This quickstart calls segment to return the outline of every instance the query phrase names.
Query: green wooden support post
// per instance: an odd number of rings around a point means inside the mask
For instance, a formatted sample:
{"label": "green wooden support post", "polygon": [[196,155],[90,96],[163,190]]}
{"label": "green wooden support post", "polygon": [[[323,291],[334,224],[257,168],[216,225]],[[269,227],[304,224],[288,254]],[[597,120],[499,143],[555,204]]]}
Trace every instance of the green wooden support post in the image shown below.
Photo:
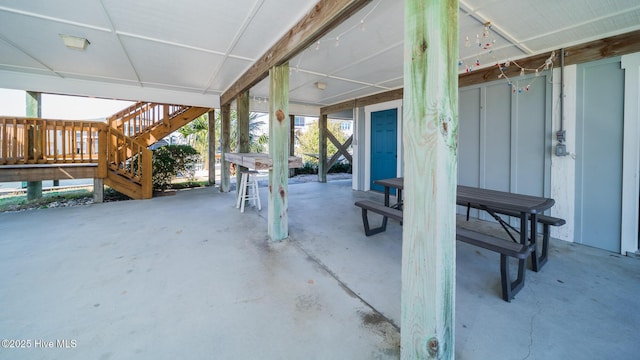
{"label": "green wooden support post", "polygon": [[289,63],[270,68],[269,73],[270,77],[269,132],[269,153],[272,160],[272,167],[269,171],[268,227],[268,235],[272,241],[279,241],[288,238],[288,167],[290,122],[288,118],[289,104]]}
{"label": "green wooden support post", "polygon": [[[236,109],[237,117],[237,140],[238,148],[235,152],[244,153],[250,153],[249,134],[249,130],[250,126],[249,121],[249,91],[243,91],[238,96],[236,100],[237,110]],[[239,193],[239,187],[241,180],[241,171],[248,169],[245,167],[236,165],[236,192]]]}
{"label": "green wooden support post", "polygon": [[[29,153],[25,155],[28,160],[36,160],[35,155],[43,153],[36,148],[41,147],[42,142],[39,138],[41,135],[37,125],[33,125],[28,127],[28,139],[29,143],[28,145]],[[26,116],[32,118],[41,118],[41,93],[37,92],[28,92],[26,94]],[[27,200],[34,200],[42,197],[42,181],[29,181],[27,184]]]}
{"label": "green wooden support post", "polygon": [[215,179],[216,173],[215,169],[216,165],[216,161],[215,156],[217,147],[216,143],[215,128],[215,110],[211,109],[208,113],[208,157],[207,161],[208,173],[208,185],[212,186],[215,185]]}
{"label": "green wooden support post", "polygon": [[319,119],[318,125],[319,127],[319,139],[318,174],[318,182],[323,183],[327,183],[327,146],[328,118],[327,114],[322,114]]}
{"label": "green wooden support post", "polygon": [[221,161],[220,159],[221,166],[221,171],[220,192],[230,192],[230,163],[227,162],[225,158],[225,153],[230,153],[230,120],[231,116],[230,111],[230,104],[226,104],[221,106]]}
{"label": "green wooden support post", "polygon": [[[290,126],[289,147],[289,155],[291,156],[295,156],[295,115],[291,114],[289,115],[290,119]],[[291,168],[290,170],[289,168],[289,177],[294,177],[295,175],[295,168]]]}
{"label": "green wooden support post", "polygon": [[456,219],[455,215],[457,174],[458,85],[457,63],[458,55],[458,0],[405,0],[404,75],[403,117],[404,179],[403,253],[402,258],[401,359],[454,359],[455,333]]}

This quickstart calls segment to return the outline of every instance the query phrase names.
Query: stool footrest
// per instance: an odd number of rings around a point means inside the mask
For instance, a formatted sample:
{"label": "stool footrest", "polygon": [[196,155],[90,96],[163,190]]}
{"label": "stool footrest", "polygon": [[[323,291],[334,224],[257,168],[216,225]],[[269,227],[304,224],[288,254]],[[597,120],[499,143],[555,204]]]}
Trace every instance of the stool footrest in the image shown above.
{"label": "stool footrest", "polygon": [[240,185],[238,188],[238,196],[236,204],[236,208],[240,208],[242,213],[243,211],[244,213],[245,203],[249,201],[261,211],[261,205],[258,188],[257,176],[258,172],[254,170],[242,170],[241,173],[241,180]]}

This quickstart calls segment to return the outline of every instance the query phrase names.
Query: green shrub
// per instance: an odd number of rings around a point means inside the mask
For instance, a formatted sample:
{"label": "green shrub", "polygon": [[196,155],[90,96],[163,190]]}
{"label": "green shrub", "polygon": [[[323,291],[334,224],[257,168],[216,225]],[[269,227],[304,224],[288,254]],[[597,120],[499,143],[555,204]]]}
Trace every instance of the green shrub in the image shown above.
{"label": "green shrub", "polygon": [[340,162],[333,165],[328,171],[328,173],[351,173],[352,171],[352,167],[350,163],[346,161],[344,162]]}
{"label": "green shrub", "polygon": [[317,163],[309,162],[311,161],[308,161],[304,162],[303,167],[295,169],[295,173],[298,175],[303,174],[317,174],[318,170]]}
{"label": "green shrub", "polygon": [[[302,168],[296,168],[295,171],[296,175],[307,174],[318,174],[318,167],[317,162],[311,161],[305,161]],[[351,164],[346,161],[344,162],[340,162],[333,165],[328,171],[328,173],[352,173],[352,168]]]}
{"label": "green shrub", "polygon": [[163,191],[170,187],[171,183],[176,176],[180,173],[191,179],[194,178],[195,173],[194,166],[198,161],[200,156],[194,148],[188,145],[167,145],[154,150],[152,160],[153,174],[152,179],[153,185],[153,189]]}

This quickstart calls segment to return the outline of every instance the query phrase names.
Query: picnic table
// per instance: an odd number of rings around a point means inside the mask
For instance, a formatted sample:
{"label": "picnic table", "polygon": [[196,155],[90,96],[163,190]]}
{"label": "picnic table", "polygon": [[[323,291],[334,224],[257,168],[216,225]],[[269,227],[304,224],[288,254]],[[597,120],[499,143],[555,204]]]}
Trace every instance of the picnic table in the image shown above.
{"label": "picnic table", "polygon": [[[497,220],[513,241],[507,240],[465,229],[457,228],[456,238],[461,241],[500,253],[503,295],[504,301],[509,301],[524,285],[526,261],[531,256],[533,270],[538,272],[547,260],[549,233],[549,226],[557,226],[565,224],[565,220],[544,215],[543,212],[553,206],[555,201],[549,198],[457,185],[456,204],[469,208],[475,208],[488,212]],[[362,207],[365,232],[368,236],[386,230],[387,217],[402,222],[402,194],[404,187],[404,177],[376,180],[375,183],[384,187],[384,205],[365,200],[356,202],[356,206]],[[367,210],[383,215],[383,221],[381,226],[377,228],[370,228],[367,215]],[[510,279],[508,264],[508,257],[518,258],[518,277],[513,283]],[[537,223],[544,224],[543,243],[540,256],[538,256],[537,237]],[[519,230],[510,225],[507,221],[503,220],[500,215],[512,216],[520,218],[520,226]],[[390,193],[392,188],[396,190],[396,204],[390,205]],[[517,236],[512,235],[517,232]]]}

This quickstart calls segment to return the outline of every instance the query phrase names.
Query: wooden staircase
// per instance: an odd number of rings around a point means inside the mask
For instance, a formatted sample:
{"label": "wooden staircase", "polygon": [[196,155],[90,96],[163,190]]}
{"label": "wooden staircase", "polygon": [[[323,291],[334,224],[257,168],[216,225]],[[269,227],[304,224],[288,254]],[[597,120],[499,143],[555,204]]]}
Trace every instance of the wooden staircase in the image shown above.
{"label": "wooden staircase", "polygon": [[32,118],[0,118],[0,181],[29,181],[52,180],[83,177],[103,178],[105,184],[134,199],[147,199],[152,197],[152,153],[148,147],[210,110],[209,108],[139,102],[107,119],[107,123],[82,121],[52,120]]}
{"label": "wooden staircase", "polygon": [[147,148],[178,129],[210,110],[207,108],[178,105],[137,102],[137,103],[115,114],[107,119],[108,136],[108,170],[105,184],[135,199],[147,199],[152,197],[152,176],[144,176],[144,173],[152,173],[151,152]]}

